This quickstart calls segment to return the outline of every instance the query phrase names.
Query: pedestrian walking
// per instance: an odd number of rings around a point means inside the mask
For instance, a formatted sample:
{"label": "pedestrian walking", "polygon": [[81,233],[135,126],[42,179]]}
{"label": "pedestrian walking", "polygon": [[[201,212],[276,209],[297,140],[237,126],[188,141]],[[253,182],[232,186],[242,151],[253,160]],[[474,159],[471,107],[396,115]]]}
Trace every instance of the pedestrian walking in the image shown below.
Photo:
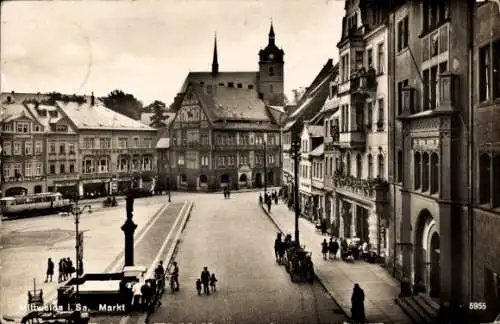
{"label": "pedestrian walking", "polygon": [[218,281],[214,273],[212,273],[210,277],[210,286],[213,294],[214,293],[216,292],[216,282]]}
{"label": "pedestrian walking", "polygon": [[60,259],[58,263],[58,282],[60,283],[65,280],[64,275],[64,264],[63,259]]}
{"label": "pedestrian walking", "polygon": [[263,203],[263,198],[262,194],[259,194],[259,204],[262,205]]}
{"label": "pedestrian walking", "polygon": [[177,262],[173,262],[174,270],[173,268],[172,277],[173,282],[175,285],[175,291],[179,291],[180,288],[179,283],[179,268]]}
{"label": "pedestrian walking", "polygon": [[50,282],[52,282],[52,278],[54,273],[54,264],[50,257],[49,259],[48,257],[47,266],[47,267],[45,283],[47,283],[50,278]]}
{"label": "pedestrian walking", "polygon": [[229,188],[227,191],[227,198],[230,199],[230,195],[231,195]]}
{"label": "pedestrian walking", "polygon": [[224,199],[227,199],[227,190],[225,187],[223,191]]}
{"label": "pedestrian walking", "polygon": [[274,198],[276,206],[278,203],[278,196],[275,192],[275,197]]}
{"label": "pedestrian walking", "polygon": [[351,300],[351,315],[352,323],[357,324],[364,324],[366,320],[365,315],[364,302],[365,294],[364,296],[364,291],[360,288],[359,284],[355,283],[354,286],[352,295]]}
{"label": "pedestrian walking", "polygon": [[276,237],[274,245],[274,249],[276,260],[276,262],[280,263],[281,261],[280,251],[282,243],[282,235],[281,233],[277,233],[277,237]]}
{"label": "pedestrian walking", "polygon": [[206,295],[210,295],[209,287],[210,277],[211,277],[207,267],[205,266],[201,274],[200,278],[203,285],[204,292]]}
{"label": "pedestrian walking", "polygon": [[327,260],[328,247],[328,243],[325,238],[321,244],[322,248],[323,259],[326,260]]}
{"label": "pedestrian walking", "polygon": [[267,204],[269,214],[271,211],[271,204],[272,204],[270,199],[268,199]]}
{"label": "pedestrian walking", "polygon": [[196,288],[198,295],[201,295],[202,284],[201,279],[198,278],[196,281]]}
{"label": "pedestrian walking", "polygon": [[331,257],[333,254],[333,259],[336,260],[337,253],[339,249],[339,244],[336,239],[330,242],[332,243],[329,245],[330,255]]}
{"label": "pedestrian walking", "polygon": [[67,269],[68,277],[72,278],[72,274],[76,272],[75,268],[74,268],[72,260],[68,257],[66,259]]}

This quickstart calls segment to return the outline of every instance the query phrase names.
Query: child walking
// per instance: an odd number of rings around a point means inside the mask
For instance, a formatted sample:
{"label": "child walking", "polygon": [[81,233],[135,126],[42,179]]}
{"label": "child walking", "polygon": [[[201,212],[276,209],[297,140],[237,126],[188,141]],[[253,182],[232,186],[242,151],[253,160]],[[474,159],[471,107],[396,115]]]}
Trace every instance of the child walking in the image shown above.
{"label": "child walking", "polygon": [[216,292],[216,283],[218,280],[216,278],[214,273],[212,273],[210,279],[210,287],[211,285],[212,292]]}
{"label": "child walking", "polygon": [[202,284],[201,279],[198,278],[196,281],[196,288],[198,295],[201,295]]}

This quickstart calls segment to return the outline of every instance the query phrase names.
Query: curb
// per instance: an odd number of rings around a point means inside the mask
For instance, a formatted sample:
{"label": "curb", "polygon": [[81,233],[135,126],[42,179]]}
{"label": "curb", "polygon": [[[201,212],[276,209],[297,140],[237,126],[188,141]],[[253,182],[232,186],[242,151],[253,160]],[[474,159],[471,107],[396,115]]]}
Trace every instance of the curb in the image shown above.
{"label": "curb", "polygon": [[[163,259],[167,261],[166,268],[170,268],[176,254],[180,240],[180,236],[185,229],[190,218],[194,203],[193,201],[190,201],[187,209],[184,216],[182,222],[179,226],[179,230],[177,232],[175,237],[174,242],[170,247],[166,257]],[[149,312],[138,317],[137,323],[149,323],[149,318],[155,312]]]}
{"label": "curb", "polygon": [[[339,310],[341,310],[342,315],[343,315],[349,320],[351,320],[351,318],[348,314],[346,310],[338,303],[333,295],[328,288],[318,276],[316,272],[317,271],[314,271],[314,275],[316,280],[321,286],[337,306]],[[260,206],[262,210],[275,226],[279,231],[281,234],[286,235],[272,216],[269,214],[262,203]]]}

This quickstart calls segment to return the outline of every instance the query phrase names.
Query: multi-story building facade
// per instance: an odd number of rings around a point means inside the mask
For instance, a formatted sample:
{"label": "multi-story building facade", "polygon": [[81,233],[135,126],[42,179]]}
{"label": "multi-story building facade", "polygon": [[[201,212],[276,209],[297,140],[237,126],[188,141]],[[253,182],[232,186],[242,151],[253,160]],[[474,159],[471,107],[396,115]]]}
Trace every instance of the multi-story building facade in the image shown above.
{"label": "multi-story building facade", "polygon": [[[3,129],[2,136],[5,149],[3,159],[5,182],[3,190],[5,195],[58,191],[68,196],[74,197],[75,191],[82,195],[103,195],[123,191],[131,185],[142,186],[143,181],[154,182],[153,178],[156,174],[156,158],[154,144],[157,130],[104,107],[101,102],[93,97],[66,97],[67,100],[55,100],[54,95],[10,93],[2,95],[3,106],[8,112],[2,120]],[[6,140],[10,135],[13,141]],[[15,133],[19,129],[20,136]]]}
{"label": "multi-story building facade", "polygon": [[301,149],[301,159],[299,163],[299,205],[302,206],[301,211],[302,215],[312,220],[316,221],[319,217],[320,206],[322,206],[321,201],[322,192],[313,186],[313,178],[317,188],[318,185],[319,169],[320,168],[318,161],[322,155],[320,151],[323,140],[323,127],[319,125],[311,125],[308,121],[304,121],[304,126],[300,137]]}
{"label": "multi-story building facade", "polygon": [[329,118],[332,140],[329,149],[333,147],[336,155],[332,160],[334,172],[333,178],[334,196],[332,204],[334,223],[338,224],[338,236],[348,238],[359,238],[362,242],[366,242],[381,255],[385,254],[388,243],[387,191],[388,129],[388,83],[386,63],[387,59],[387,41],[386,14],[382,5],[362,1],[346,1],[341,40],[337,44],[340,60],[340,69],[337,95],[339,99],[340,109]]}
{"label": "multi-story building facade", "polygon": [[324,205],[323,207],[325,220],[327,221],[328,229],[332,234],[338,234],[338,223],[334,216],[333,209],[335,196],[334,193],[335,188],[334,184],[336,153],[336,149],[333,144],[332,128],[338,129],[339,118],[334,114],[338,111],[340,101],[337,95],[338,74],[335,79],[330,82],[330,94],[321,111],[324,129],[324,143],[323,147],[324,155],[323,189],[324,201]]}
{"label": "multi-story building facade", "polygon": [[3,96],[1,105],[2,111],[0,123],[2,127],[1,131],[2,143],[2,174],[3,178],[1,191],[3,196],[9,195],[16,195],[38,193],[46,191],[45,165],[46,157],[45,143],[46,139],[46,131],[35,115],[26,107],[21,103],[16,101],[13,96]]}
{"label": "multi-story building facade", "polygon": [[216,87],[209,93],[206,88],[198,84],[189,84],[180,107],[172,123],[170,130],[170,163],[169,182],[178,189],[191,190],[216,190],[227,187],[233,189],[278,185],[280,173],[280,127],[254,89],[244,89],[221,87]]}
{"label": "multi-story building facade", "polygon": [[472,229],[470,238],[471,252],[470,258],[471,284],[470,301],[484,301],[488,306],[488,315],[482,320],[489,320],[493,316],[500,313],[500,238],[498,234],[500,230],[500,127],[498,122],[500,118],[500,4],[492,1],[479,3],[475,8],[473,22],[473,35],[474,45],[472,54],[473,72],[470,89],[473,100],[470,113],[471,117],[469,127],[469,143],[472,142],[470,167],[468,168],[472,182],[470,190],[472,213],[468,218]]}
{"label": "multi-story building facade", "polygon": [[495,166],[491,163],[495,154],[494,145],[488,145],[499,138],[482,139],[482,133],[495,134],[494,126],[476,128],[475,124],[493,117],[489,114],[493,101],[486,99],[482,110],[481,92],[493,90],[493,85],[489,88],[480,86],[481,81],[489,82],[495,74],[481,75],[481,69],[471,65],[472,57],[481,58],[481,46],[487,45],[491,35],[490,23],[498,20],[497,14],[483,6],[476,9],[475,1],[392,1],[389,13],[389,63],[390,105],[393,109],[390,114],[389,155],[390,207],[389,212],[394,224],[389,261],[399,276],[423,287],[425,293],[439,300],[442,305],[468,305],[472,302],[487,302],[488,310],[474,315],[498,312],[498,295],[494,299],[495,274],[499,270],[498,238],[488,234],[498,228],[491,190],[488,199],[480,198],[482,190],[493,189],[494,177],[488,173],[489,185],[482,186],[481,173],[481,158],[488,162],[483,165],[487,173]]}
{"label": "multi-story building facade", "polygon": [[[304,121],[312,119],[322,108],[330,92],[330,82],[335,78],[338,73],[338,64],[334,65],[332,60],[329,59],[307,89],[296,105],[293,110],[287,112],[287,116],[283,119],[282,135],[283,141],[282,152],[283,164],[282,177],[283,189],[285,196],[293,202],[294,182],[294,163],[293,158],[290,152],[292,142],[295,140],[300,142]],[[301,210],[303,210],[303,206],[300,204]],[[299,198],[299,204],[301,203]]]}

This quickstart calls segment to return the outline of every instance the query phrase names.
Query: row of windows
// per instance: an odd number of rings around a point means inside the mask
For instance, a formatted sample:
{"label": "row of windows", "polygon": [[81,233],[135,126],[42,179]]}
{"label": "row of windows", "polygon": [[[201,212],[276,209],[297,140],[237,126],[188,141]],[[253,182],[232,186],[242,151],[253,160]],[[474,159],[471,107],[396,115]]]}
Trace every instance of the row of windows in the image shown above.
{"label": "row of windows", "polygon": [[32,132],[39,133],[37,132],[42,132],[42,128],[40,125],[29,123],[31,122],[11,122],[9,123],[4,123],[3,126],[3,131],[6,132],[11,132],[27,134]]}
{"label": "row of windows", "polygon": [[[243,83],[236,83],[236,87],[234,82],[230,82],[224,83],[220,82],[222,83],[218,83],[218,86],[221,87],[226,87],[226,86],[230,88],[244,88],[244,87]],[[214,86],[212,85],[208,85],[207,84],[206,89],[207,94],[212,95],[213,93]],[[254,89],[254,85],[253,84],[249,84],[245,87],[247,87],[247,89]],[[204,82],[200,82],[200,85],[204,85]]]}
{"label": "row of windows", "polygon": [[355,51],[354,56],[354,66],[351,66],[350,58],[350,54],[345,54],[341,56],[340,60],[341,64],[340,63],[341,70],[340,74],[341,78],[340,77],[341,82],[346,82],[350,80],[350,74],[356,70],[360,70],[361,68],[365,68],[365,70],[374,69],[378,73],[384,73],[385,69],[385,46],[384,41],[376,45],[376,53],[372,47],[368,47],[366,51],[360,50]]}
{"label": "row of windows", "polygon": [[439,157],[437,153],[419,152],[414,152],[414,190],[420,190],[423,192],[428,192],[432,195],[433,194],[437,194],[439,190]]}
{"label": "row of windows", "polygon": [[409,95],[405,96],[404,89],[409,87],[409,83],[408,79],[402,80],[397,83],[397,111],[398,115],[402,114],[404,109],[404,105],[409,105],[410,113],[417,113],[421,111],[434,110],[440,106],[440,89],[439,76],[448,70],[448,62],[442,62],[422,71],[422,75],[423,79],[421,105],[422,109],[418,109],[415,105],[415,98]]}
{"label": "row of windows", "polygon": [[[153,162],[152,157],[145,156],[141,158],[134,158],[131,160],[123,159],[119,159],[116,165],[118,172],[125,172],[135,170],[139,170],[148,171],[152,170]],[[87,158],[82,159],[82,173],[86,174],[97,173],[107,173],[111,172],[112,162],[107,158]]]}
{"label": "row of windows", "polygon": [[[378,170],[374,170],[374,165],[372,153],[367,155],[367,170],[366,175],[363,174],[363,160],[362,155],[358,153],[355,160],[356,162],[356,168],[354,171],[351,166],[351,154],[347,152],[345,159],[346,166],[344,174],[350,176],[354,176],[359,179],[366,177],[368,179],[373,179],[377,177],[381,179],[385,179],[385,159],[383,154],[378,154],[377,159],[377,169]],[[336,165],[336,169],[343,170],[342,166]],[[336,159],[335,163],[342,162],[337,160]],[[333,160],[330,160],[330,163],[333,163]],[[375,171],[378,173],[373,173]]]}
{"label": "row of windows", "polygon": [[[43,152],[43,142],[39,141],[33,142],[26,142],[22,143],[20,142],[15,142],[12,144],[9,142],[4,143],[3,151],[6,156],[15,155],[41,155]],[[52,141],[49,145],[48,154],[64,154],[68,153],[71,154],[75,154],[75,144],[71,143],[61,143],[57,144]],[[24,143],[24,151],[23,149],[23,145]]]}
{"label": "row of windows", "polygon": [[323,163],[321,162],[314,161],[312,164],[312,178],[321,179],[323,179]]}
{"label": "row of windows", "polygon": [[[109,149],[114,148],[113,142],[112,138],[108,137],[98,138],[100,139],[89,137],[83,137],[83,149]],[[153,138],[143,138],[142,144],[139,137],[133,138],[132,142],[132,146],[129,146],[129,137],[119,137],[117,140],[118,148],[153,148]]]}
{"label": "row of windows", "polygon": [[[384,98],[378,98],[376,101],[376,109],[374,102],[366,102],[363,106],[343,105],[339,108],[341,113],[340,122],[341,122],[339,132],[363,131],[371,132],[374,122],[376,126],[376,131],[384,131],[385,119],[385,103]],[[334,124],[326,121],[325,125],[327,134],[330,135],[331,126],[335,126],[339,127],[338,121],[334,120]],[[375,108],[377,112],[376,115],[377,118],[375,123],[374,113]]]}
{"label": "row of windows", "polygon": [[37,162],[31,163],[24,163],[24,168],[22,163],[15,163],[11,164],[5,163],[3,167],[4,177],[8,179],[11,178],[16,178],[41,176],[43,175],[43,163]]}
{"label": "row of windows", "polygon": [[[223,135],[217,134],[219,135],[215,135],[215,143],[218,145],[237,145],[238,141],[240,145],[264,145],[264,135],[254,135],[253,137],[248,134],[233,134]],[[196,144],[209,145],[209,134],[200,134],[198,130],[187,130],[184,137],[182,131],[178,129],[176,136],[172,138],[173,145],[183,145]],[[274,134],[266,134],[267,140],[267,145],[279,145],[279,136]]]}

